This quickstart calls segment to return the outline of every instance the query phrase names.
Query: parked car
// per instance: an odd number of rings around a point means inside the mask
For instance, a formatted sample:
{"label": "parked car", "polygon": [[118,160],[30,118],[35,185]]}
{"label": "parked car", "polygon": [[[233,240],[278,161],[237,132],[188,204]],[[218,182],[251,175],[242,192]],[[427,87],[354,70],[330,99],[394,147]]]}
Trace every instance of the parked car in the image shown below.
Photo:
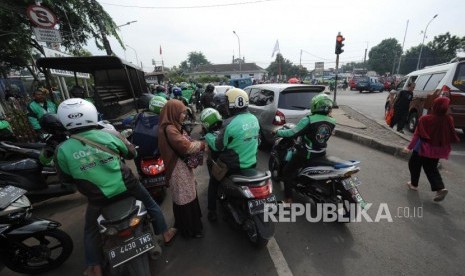
{"label": "parked car", "polygon": [[361,94],[363,91],[367,91],[372,92],[377,91],[382,92],[384,89],[384,84],[380,82],[379,81],[377,77],[370,77],[366,76],[364,77],[360,77],[358,81],[356,86],[356,90],[358,90]]}
{"label": "parked car", "polygon": [[408,83],[415,82],[416,86],[413,92],[414,96],[409,108],[409,114],[407,128],[412,132],[415,130],[419,117],[429,113],[434,99],[440,96],[450,97],[450,114],[454,120],[455,127],[461,129],[465,132],[465,57],[454,59],[448,63],[426,67],[420,70],[414,71],[408,74],[400,81],[395,90],[391,91],[386,100],[385,108],[386,112],[393,105],[396,96],[399,91],[407,88]]}
{"label": "parked car", "polygon": [[360,76],[353,76],[355,77],[351,77],[353,78],[349,80],[349,86],[350,90],[355,90],[356,88],[356,84],[357,86],[358,80],[362,77]]}
{"label": "parked car", "polygon": [[312,98],[325,90],[325,86],[321,85],[289,84],[259,84],[246,87],[244,90],[249,94],[249,110],[258,118],[260,125],[260,137],[261,145],[271,144],[275,141],[271,132],[287,123],[292,123],[297,124],[301,118],[310,113],[310,103]]}

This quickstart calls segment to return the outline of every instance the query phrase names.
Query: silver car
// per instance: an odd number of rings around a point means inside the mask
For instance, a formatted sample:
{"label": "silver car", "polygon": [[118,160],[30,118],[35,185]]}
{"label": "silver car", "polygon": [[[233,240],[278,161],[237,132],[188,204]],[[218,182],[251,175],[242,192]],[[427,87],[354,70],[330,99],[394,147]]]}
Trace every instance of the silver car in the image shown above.
{"label": "silver car", "polygon": [[316,95],[324,91],[325,86],[319,85],[291,84],[260,84],[246,87],[245,90],[249,96],[249,109],[259,120],[261,130],[260,135],[261,143],[268,144],[272,144],[274,140],[272,131],[283,126],[286,123],[292,123],[296,124],[306,115],[310,113],[310,103],[312,98]]}

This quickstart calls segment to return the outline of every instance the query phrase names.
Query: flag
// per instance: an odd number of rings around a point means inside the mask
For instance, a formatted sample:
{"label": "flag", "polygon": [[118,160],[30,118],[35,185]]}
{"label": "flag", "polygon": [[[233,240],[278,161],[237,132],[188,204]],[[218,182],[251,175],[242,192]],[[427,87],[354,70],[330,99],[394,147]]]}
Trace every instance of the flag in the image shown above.
{"label": "flag", "polygon": [[279,47],[279,43],[278,40],[277,40],[273,50],[271,58],[272,57],[273,57],[275,53],[280,51]]}
{"label": "flag", "polygon": [[159,52],[161,56],[162,54],[162,48],[160,44],[160,47]]}

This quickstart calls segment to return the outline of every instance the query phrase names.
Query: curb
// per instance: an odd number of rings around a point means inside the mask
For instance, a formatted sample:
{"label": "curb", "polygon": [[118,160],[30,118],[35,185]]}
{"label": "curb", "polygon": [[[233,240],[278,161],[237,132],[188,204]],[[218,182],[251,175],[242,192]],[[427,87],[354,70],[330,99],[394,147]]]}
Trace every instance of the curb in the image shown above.
{"label": "curb", "polygon": [[408,160],[410,157],[410,153],[404,152],[402,147],[392,145],[384,143],[367,136],[336,128],[335,131],[335,136],[348,140],[350,140],[363,145],[380,151],[385,153],[390,154],[401,159]]}

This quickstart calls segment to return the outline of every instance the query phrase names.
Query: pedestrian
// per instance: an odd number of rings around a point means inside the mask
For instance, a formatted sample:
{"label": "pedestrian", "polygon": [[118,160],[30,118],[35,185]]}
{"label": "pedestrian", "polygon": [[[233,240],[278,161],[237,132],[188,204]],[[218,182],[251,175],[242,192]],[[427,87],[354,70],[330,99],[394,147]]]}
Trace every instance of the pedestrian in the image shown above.
{"label": "pedestrian", "polygon": [[37,89],[32,93],[33,100],[29,103],[27,107],[28,115],[28,119],[32,127],[38,136],[39,135],[44,134],[39,123],[39,121],[45,113],[57,114],[57,107],[55,103],[50,100],[46,99],[43,90]]}
{"label": "pedestrian", "polygon": [[[106,129],[98,129],[98,115],[95,106],[88,101],[78,98],[73,98],[63,101],[58,108],[58,116],[62,124],[71,134],[70,138],[58,146],[55,152],[55,164],[61,180],[65,183],[74,183],[79,191],[88,198],[88,206],[85,214],[84,245],[87,268],[87,275],[101,275],[102,256],[100,251],[101,242],[97,220],[100,214],[101,208],[120,199],[130,195],[143,202],[151,218],[155,234],[162,234],[166,245],[172,242],[176,234],[176,229],[167,227],[162,211],[128,166],[119,158],[131,159],[137,154],[133,145],[118,132]],[[80,155],[75,153],[87,153]]]}
{"label": "pedestrian", "polygon": [[202,154],[205,149],[205,143],[198,141],[192,141],[183,128],[183,123],[186,119],[187,115],[187,108],[181,101],[174,99],[170,99],[165,105],[160,114],[160,121],[158,143],[160,153],[165,163],[166,175],[166,181],[170,189],[173,201],[173,210],[175,221],[174,227],[185,237],[201,238],[203,227],[201,220],[201,212],[196,189],[196,181],[193,170],[192,164],[187,160],[187,156],[203,158]]}
{"label": "pedestrian", "polygon": [[395,99],[393,106],[394,108],[394,114],[390,126],[392,129],[397,124],[397,131],[402,134],[404,133],[403,129],[407,121],[408,117],[410,104],[413,98],[413,91],[416,83],[412,82],[407,85],[407,90],[401,90]]}
{"label": "pedestrian", "polygon": [[412,190],[417,191],[422,166],[427,177],[432,189],[436,194],[433,200],[437,202],[442,201],[449,192],[445,189],[443,181],[437,165],[440,158],[448,159],[451,149],[451,143],[459,142],[459,138],[455,130],[453,118],[447,113],[449,107],[450,99],[446,97],[438,97],[433,102],[431,114],[424,116],[420,118],[415,132],[410,143],[404,150],[413,152],[409,160],[409,169],[411,177],[411,181],[407,182],[407,186]]}

